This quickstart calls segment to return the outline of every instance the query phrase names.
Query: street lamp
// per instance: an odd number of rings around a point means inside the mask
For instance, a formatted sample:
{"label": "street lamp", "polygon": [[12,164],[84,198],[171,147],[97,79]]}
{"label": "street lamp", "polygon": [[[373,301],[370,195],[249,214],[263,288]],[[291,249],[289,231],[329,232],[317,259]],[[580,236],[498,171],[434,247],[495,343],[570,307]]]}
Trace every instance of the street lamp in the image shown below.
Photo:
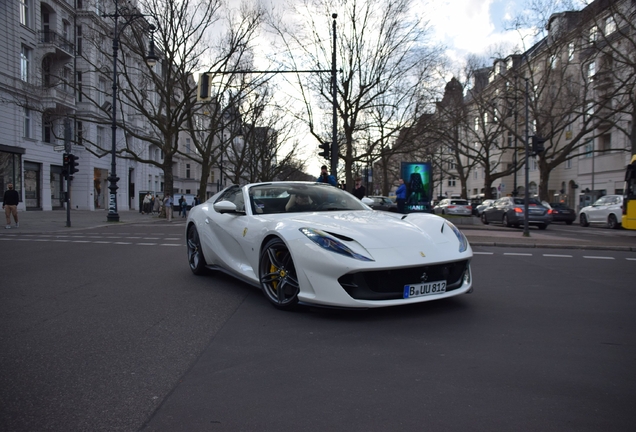
{"label": "street lamp", "polygon": [[[119,216],[117,206],[117,182],[120,180],[116,173],[116,140],[117,122],[116,118],[117,114],[117,93],[118,89],[117,80],[117,54],[119,47],[119,37],[121,32],[130,24],[138,18],[142,18],[148,16],[140,13],[122,13],[119,8],[119,3],[115,1],[115,10],[113,14],[104,14],[103,17],[109,17],[114,19],[113,42],[113,83],[112,87],[113,91],[112,104],[112,123],[111,127],[112,131],[111,156],[111,171],[108,178],[109,184],[108,188],[110,191],[107,221],[112,222],[119,222]],[[154,46],[153,33],[156,27],[152,23],[149,27],[151,34],[149,49],[149,53],[146,60],[149,67],[153,67],[157,62],[158,58],[155,53]],[[119,28],[119,18],[125,18],[124,24]]]}

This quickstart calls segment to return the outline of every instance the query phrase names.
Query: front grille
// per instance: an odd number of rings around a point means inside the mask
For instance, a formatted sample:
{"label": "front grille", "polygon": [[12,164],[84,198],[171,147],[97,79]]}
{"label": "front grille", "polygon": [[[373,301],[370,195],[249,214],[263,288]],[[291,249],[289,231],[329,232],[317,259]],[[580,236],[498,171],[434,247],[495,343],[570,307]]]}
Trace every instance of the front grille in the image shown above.
{"label": "front grille", "polygon": [[430,282],[443,280],[447,281],[446,292],[452,291],[461,287],[465,272],[469,270],[469,259],[455,262],[425,266],[386,270],[370,271],[351,273],[342,276],[338,280],[342,287],[352,298],[362,300],[383,300],[402,299],[405,285],[421,282],[422,275],[426,272],[426,281]]}

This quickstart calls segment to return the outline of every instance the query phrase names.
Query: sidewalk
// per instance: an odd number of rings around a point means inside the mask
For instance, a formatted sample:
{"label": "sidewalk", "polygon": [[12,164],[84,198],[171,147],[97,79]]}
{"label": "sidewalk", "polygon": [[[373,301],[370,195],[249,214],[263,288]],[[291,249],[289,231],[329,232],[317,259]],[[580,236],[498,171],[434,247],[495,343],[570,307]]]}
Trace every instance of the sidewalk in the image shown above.
{"label": "sidewalk", "polygon": [[[472,247],[479,246],[491,247],[493,246],[535,248],[540,247],[560,249],[598,249],[636,252],[636,231],[615,231],[607,232],[597,228],[590,228],[590,235],[580,238],[574,237],[568,238],[550,233],[550,228],[543,232],[532,227],[529,231],[530,237],[524,237],[522,229],[509,228],[495,225],[484,225],[476,218],[448,218],[466,235]],[[183,226],[186,220],[175,214],[171,223],[154,215],[141,214],[137,211],[119,211],[120,222],[107,222],[107,210],[90,211],[86,210],[71,210],[70,215],[71,226],[67,227],[67,215],[65,210],[59,211],[23,211],[19,213],[20,227],[16,229],[13,224],[10,230],[0,229],[0,234],[70,232],[100,227],[108,227],[138,224],[154,224],[158,226]]]}
{"label": "sidewalk", "polygon": [[107,219],[108,211],[99,209],[95,211],[81,210],[70,210],[70,227],[67,226],[67,215],[66,210],[42,211],[21,211],[18,215],[20,227],[16,229],[12,219],[11,230],[4,229],[6,224],[3,218],[0,234],[5,233],[10,233],[14,234],[21,233],[66,232],[77,230],[107,226],[118,226],[130,224],[184,224],[185,219],[177,217],[173,217],[172,223],[167,222],[165,218],[159,218],[155,215],[142,214],[138,211],[119,211],[119,222],[109,222]]}

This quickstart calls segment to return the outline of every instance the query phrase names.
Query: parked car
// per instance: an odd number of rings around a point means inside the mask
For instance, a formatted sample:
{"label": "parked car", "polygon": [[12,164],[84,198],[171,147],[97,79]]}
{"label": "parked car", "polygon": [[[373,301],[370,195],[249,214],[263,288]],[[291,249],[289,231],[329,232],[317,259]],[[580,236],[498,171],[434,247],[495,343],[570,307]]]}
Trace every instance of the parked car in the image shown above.
{"label": "parked car", "polygon": [[480,216],[486,208],[487,208],[495,202],[495,200],[493,199],[488,199],[483,201],[480,205],[476,206],[475,211],[475,215]]}
{"label": "parked car", "polygon": [[548,205],[552,210],[552,222],[565,222],[567,225],[571,225],[575,220],[577,215],[575,210],[569,207],[563,203],[556,202],[554,203],[549,203]]}
{"label": "parked car", "polygon": [[397,204],[387,197],[383,196],[368,196],[367,198],[373,200],[373,203],[368,205],[373,209],[376,210],[388,211],[393,212],[397,212]]}
{"label": "parked car", "polygon": [[463,199],[447,198],[440,201],[433,209],[435,214],[449,215],[453,215],[470,216],[472,213],[472,207],[467,200]]}
{"label": "parked car", "polygon": [[590,206],[582,208],[579,213],[579,222],[581,226],[586,227],[590,224],[607,224],[608,228],[615,229],[620,228],[622,217],[623,196],[619,195],[605,195],[597,200]]}
{"label": "parked car", "polygon": [[[500,223],[506,226],[513,226],[518,227],[525,222],[525,199],[517,197],[504,197],[497,200],[482,212],[481,219],[484,224],[495,223]],[[543,230],[552,222],[552,210],[545,206],[535,199],[529,199],[528,218],[528,225],[534,225]]]}

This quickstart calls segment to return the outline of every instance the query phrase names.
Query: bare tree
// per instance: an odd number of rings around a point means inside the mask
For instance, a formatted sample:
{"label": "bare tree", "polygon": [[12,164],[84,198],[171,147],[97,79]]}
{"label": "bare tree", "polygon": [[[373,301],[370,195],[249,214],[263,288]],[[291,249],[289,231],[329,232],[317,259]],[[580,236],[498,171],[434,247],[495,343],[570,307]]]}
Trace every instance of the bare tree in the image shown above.
{"label": "bare tree", "polygon": [[[351,189],[356,164],[364,164],[369,160],[379,157],[387,148],[387,144],[396,140],[401,130],[412,125],[419,115],[420,97],[424,90],[432,88],[436,82],[434,72],[440,58],[438,50],[427,43],[428,26],[412,7],[411,0],[305,0],[293,4],[293,8],[302,23],[302,28],[290,28],[280,22],[272,23],[285,48],[287,56],[284,66],[290,69],[331,69],[331,41],[334,35],[329,35],[331,17],[325,11],[338,12],[337,25],[337,63],[340,70],[337,81],[337,112],[339,123],[338,147],[340,160],[344,161],[344,178]],[[305,107],[304,122],[319,143],[331,141],[330,133],[332,97],[330,74],[298,74],[298,82],[304,90],[301,99]]]}

